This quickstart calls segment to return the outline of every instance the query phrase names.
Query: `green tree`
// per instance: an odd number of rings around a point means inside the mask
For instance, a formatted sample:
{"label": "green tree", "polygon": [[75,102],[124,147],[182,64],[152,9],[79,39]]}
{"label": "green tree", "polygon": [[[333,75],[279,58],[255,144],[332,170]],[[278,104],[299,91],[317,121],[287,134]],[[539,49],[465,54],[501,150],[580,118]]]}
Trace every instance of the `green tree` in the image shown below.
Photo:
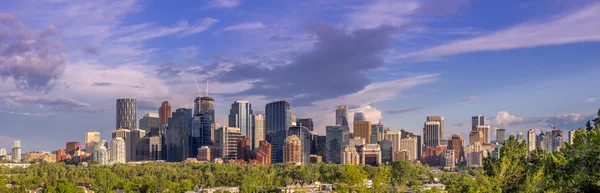
{"label": "green tree", "polygon": [[388,192],[387,188],[391,180],[391,173],[390,166],[386,165],[380,167],[379,168],[373,179],[373,183],[372,192]]}

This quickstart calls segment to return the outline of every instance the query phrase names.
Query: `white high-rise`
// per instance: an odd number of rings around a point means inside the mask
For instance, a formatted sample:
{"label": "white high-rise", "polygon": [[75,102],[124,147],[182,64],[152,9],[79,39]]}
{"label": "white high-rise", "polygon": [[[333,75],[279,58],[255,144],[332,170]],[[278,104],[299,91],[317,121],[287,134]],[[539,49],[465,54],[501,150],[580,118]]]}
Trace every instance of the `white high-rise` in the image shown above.
{"label": "white high-rise", "polygon": [[529,154],[535,150],[536,146],[536,135],[535,130],[532,129],[528,130],[527,143],[527,145]]}
{"label": "white high-rise", "polygon": [[126,163],[126,148],[125,141],[124,139],[120,137],[116,137],[111,141],[110,154],[110,163]]}
{"label": "white high-rise", "polygon": [[95,145],[100,142],[100,133],[97,131],[91,131],[85,133],[85,144],[86,152],[91,153],[93,152],[94,148]]}
{"label": "white high-rise", "polygon": [[6,156],[7,154],[6,149],[4,148],[0,148],[0,156]]}
{"label": "white high-rise", "polygon": [[20,140],[15,140],[17,141],[13,141],[12,145],[12,149],[11,156],[12,161],[16,162],[20,162],[21,160],[21,149]]}
{"label": "white high-rise", "polygon": [[573,143],[573,142],[576,132],[575,130],[570,130],[568,133],[568,137],[567,142],[572,145]]}
{"label": "white high-rise", "polygon": [[500,129],[496,130],[496,142],[501,144],[505,142],[506,136],[506,130],[502,128],[498,128]]}
{"label": "white high-rise", "polygon": [[265,135],[265,116],[261,114],[256,114],[258,115],[254,115],[253,130],[252,139],[254,143],[253,149],[256,149],[256,151],[259,147],[260,141],[266,140]]}
{"label": "white high-rise", "polygon": [[409,158],[405,161],[410,161],[417,160],[417,149],[418,147],[417,142],[417,138],[415,137],[409,137],[407,138],[401,138],[400,141],[400,146],[399,151],[401,151],[406,150],[409,154]]}
{"label": "white high-rise", "polygon": [[253,113],[251,104],[247,101],[238,100],[232,103],[229,116],[228,123],[229,121],[228,127],[235,127],[240,128],[242,136],[248,136],[251,141],[251,146],[254,147],[258,145],[258,143],[255,144],[254,138],[253,133],[254,135],[253,128]]}
{"label": "white high-rise", "polygon": [[401,150],[400,146],[401,132],[402,131],[394,130],[389,130],[384,132],[384,139],[392,142],[392,154]]}
{"label": "white high-rise", "polygon": [[440,139],[441,133],[440,135],[441,123],[438,121],[426,121],[424,125],[423,138],[423,142],[425,146],[434,147],[435,147],[441,144],[440,143],[441,137]]}
{"label": "white high-rise", "polygon": [[479,125],[481,126],[477,126],[476,130],[481,131],[482,131],[483,135],[483,144],[491,144],[491,134],[490,130],[491,130],[490,126]]}

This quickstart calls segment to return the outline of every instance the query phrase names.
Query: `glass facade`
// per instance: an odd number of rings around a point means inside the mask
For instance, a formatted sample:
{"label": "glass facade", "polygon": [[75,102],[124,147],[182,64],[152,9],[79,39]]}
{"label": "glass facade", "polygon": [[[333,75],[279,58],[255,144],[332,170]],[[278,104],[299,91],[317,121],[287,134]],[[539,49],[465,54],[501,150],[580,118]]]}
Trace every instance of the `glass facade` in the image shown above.
{"label": "glass facade", "polygon": [[277,102],[268,103],[265,110],[266,116],[265,124],[266,134],[266,138],[268,142],[272,145],[272,163],[283,163],[283,148],[286,135],[288,129],[292,124],[292,113],[291,104],[287,101],[275,101]]}
{"label": "glass facade", "polygon": [[231,106],[228,123],[228,127],[235,127],[240,128],[242,136],[246,136],[249,137],[252,144],[250,145],[253,147],[255,146],[253,136],[253,113],[251,105],[248,101],[235,101]]}
{"label": "glass facade", "polygon": [[289,128],[287,135],[288,136],[296,135],[299,139],[301,143],[302,147],[302,162],[305,163],[310,163],[310,155],[312,143],[312,135],[308,128],[303,126],[293,126]]}

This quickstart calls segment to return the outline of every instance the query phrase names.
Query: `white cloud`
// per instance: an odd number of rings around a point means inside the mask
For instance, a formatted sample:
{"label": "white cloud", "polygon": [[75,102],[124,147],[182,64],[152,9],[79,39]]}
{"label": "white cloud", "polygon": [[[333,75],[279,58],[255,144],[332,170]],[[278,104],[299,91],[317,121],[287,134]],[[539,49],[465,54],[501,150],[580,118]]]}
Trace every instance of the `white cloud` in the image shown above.
{"label": "white cloud", "polygon": [[600,41],[600,26],[597,21],[600,20],[600,4],[597,3],[572,13],[568,15],[545,22],[539,23],[525,23],[503,30],[489,34],[469,39],[461,40],[431,48],[406,54],[399,55],[396,59],[412,58],[416,60],[432,60],[443,56],[482,51],[489,51],[506,50],[520,48],[528,48],[542,46],[594,41]]}
{"label": "white cloud", "polygon": [[241,3],[240,2],[239,0],[211,0],[209,4],[208,3],[208,7],[215,8],[232,8],[237,6]]}
{"label": "white cloud", "polygon": [[507,126],[511,124],[521,123],[524,119],[525,118],[520,117],[510,114],[506,111],[499,111],[501,112],[497,112],[496,116],[491,119],[492,120],[487,120],[489,125],[500,127]]}
{"label": "white cloud", "polygon": [[598,97],[590,97],[588,98],[587,98],[583,101],[590,103],[595,103],[597,101]]}
{"label": "white cloud", "polygon": [[244,23],[231,26],[229,26],[223,29],[225,31],[240,31],[251,30],[255,30],[262,29],[266,27],[262,22],[253,22],[249,23]]}
{"label": "white cloud", "polygon": [[354,11],[347,15],[347,18],[350,28],[364,28],[369,29],[378,27],[383,25],[400,26],[408,23],[411,20],[407,17],[414,13],[420,6],[418,1],[412,0],[379,0],[367,5],[360,6]]}
{"label": "white cloud", "polygon": [[211,27],[218,22],[218,20],[213,18],[205,18],[197,25],[192,26],[184,32],[178,36],[180,37],[184,37],[199,33],[205,31]]}

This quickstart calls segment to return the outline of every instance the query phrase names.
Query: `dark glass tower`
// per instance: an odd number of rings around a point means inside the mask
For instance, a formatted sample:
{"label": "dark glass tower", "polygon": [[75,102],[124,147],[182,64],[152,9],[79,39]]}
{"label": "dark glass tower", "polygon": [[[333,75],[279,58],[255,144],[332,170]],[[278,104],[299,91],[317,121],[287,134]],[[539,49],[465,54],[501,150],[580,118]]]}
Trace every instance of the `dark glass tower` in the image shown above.
{"label": "dark glass tower", "polygon": [[276,101],[276,102],[267,103],[265,111],[266,117],[265,124],[266,136],[267,140],[272,146],[272,163],[283,163],[283,152],[284,142],[287,135],[287,131],[290,126],[292,126],[292,114],[291,103],[288,101]]}

